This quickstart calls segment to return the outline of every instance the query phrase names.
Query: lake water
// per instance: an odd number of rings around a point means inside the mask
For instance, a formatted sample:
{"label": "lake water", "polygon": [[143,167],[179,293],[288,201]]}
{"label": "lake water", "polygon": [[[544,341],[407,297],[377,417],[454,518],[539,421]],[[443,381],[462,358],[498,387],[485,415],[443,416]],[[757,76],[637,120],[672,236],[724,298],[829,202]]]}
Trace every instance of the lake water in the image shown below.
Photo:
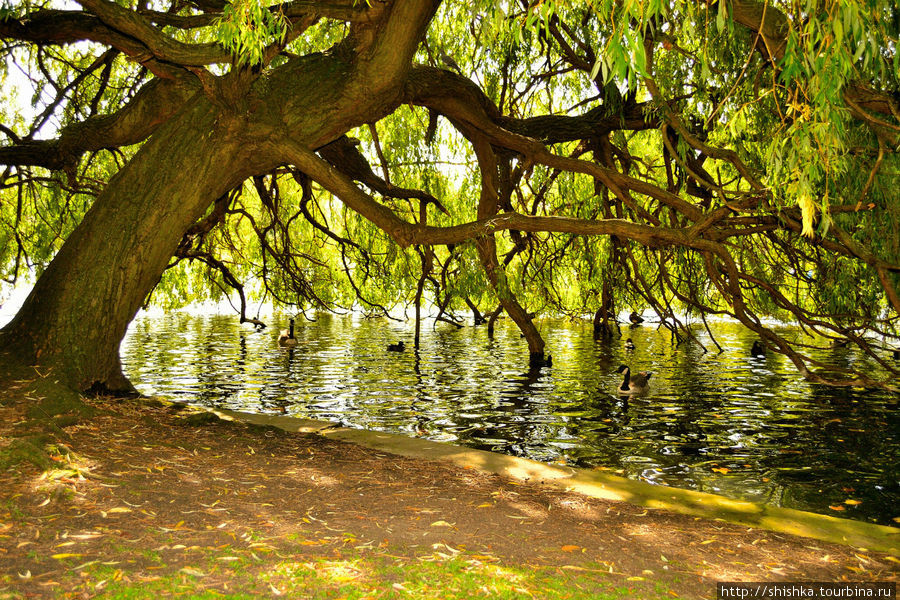
{"label": "lake water", "polygon": [[[445,324],[423,325],[420,351],[412,351],[412,324],[353,316],[319,315],[314,322],[297,319],[298,346],[290,351],[278,347],[276,339],[287,318],[259,333],[232,315],[201,315],[178,312],[162,316],[140,315],[131,326],[121,351],[124,369],[140,391],[200,405],[336,421],[351,427],[394,432],[584,468],[606,469],[639,480],[889,525],[900,515],[900,415],[897,395],[876,391],[831,388],[806,383],[784,357],[749,358],[752,335],[736,323],[720,322],[711,325],[725,353],[704,352],[697,344],[674,345],[668,332],[651,323],[622,331],[624,338],[605,343],[594,341],[590,323],[541,320],[539,327],[554,358],[553,366],[528,373],[526,344],[511,321],[499,321],[492,339],[484,326],[457,329]],[[653,372],[649,394],[625,399],[616,395],[619,364]],[[818,357],[838,365],[866,365],[852,349],[823,350]],[[408,346],[405,353],[386,352],[387,344],[403,339]],[[633,337],[637,349],[626,350],[624,337]]]}

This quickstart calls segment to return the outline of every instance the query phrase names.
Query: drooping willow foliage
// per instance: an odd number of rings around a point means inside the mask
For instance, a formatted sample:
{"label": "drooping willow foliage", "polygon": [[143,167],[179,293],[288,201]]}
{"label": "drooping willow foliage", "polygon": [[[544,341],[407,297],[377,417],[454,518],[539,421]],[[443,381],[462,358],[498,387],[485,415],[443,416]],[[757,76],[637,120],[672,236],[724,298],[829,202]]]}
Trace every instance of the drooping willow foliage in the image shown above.
{"label": "drooping willow foliage", "polygon": [[[169,305],[228,295],[246,321],[253,299],[306,308],[355,308],[374,315],[430,301],[440,319],[459,325],[472,313],[477,324],[507,312],[523,330],[533,356],[542,353],[543,341],[531,322],[535,313],[593,317],[598,338],[611,335],[617,313],[654,310],[678,338],[692,338],[684,316],[732,315],[759,334],[770,348],[788,355],[809,378],[851,384],[877,384],[863,375],[840,378],[811,371],[812,359],[763,324],[768,316],[800,324],[819,343],[852,341],[896,376],[890,350],[899,345],[900,205],[897,149],[900,142],[900,66],[897,55],[900,14],[894,2],[724,0],[719,2],[485,0],[442,3],[423,37],[397,107],[315,150],[335,173],[286,157],[281,167],[253,176],[215,201],[204,218],[190,227],[150,300]],[[149,117],[121,112],[178,63],[178,54],[146,44],[153,64],[141,60],[141,49],[98,35],[62,45],[55,29],[94,15],[117,33],[139,35],[141,25],[191,47],[200,58],[178,66],[196,75],[208,94],[215,76],[258,78],[299,56],[326,51],[353,31],[353,22],[382,3],[193,0],[165,2],[82,0],[77,11],[34,0],[3,8],[3,94],[34,93],[30,117],[3,97],[4,173],[0,210],[0,268],[7,283],[44,268],[107,182],[145,139],[138,132],[110,146],[90,137],[109,134],[96,121],[114,113],[121,122]],[[375,204],[411,226],[403,230],[372,217]],[[138,16],[139,25],[118,22],[119,13]]]}

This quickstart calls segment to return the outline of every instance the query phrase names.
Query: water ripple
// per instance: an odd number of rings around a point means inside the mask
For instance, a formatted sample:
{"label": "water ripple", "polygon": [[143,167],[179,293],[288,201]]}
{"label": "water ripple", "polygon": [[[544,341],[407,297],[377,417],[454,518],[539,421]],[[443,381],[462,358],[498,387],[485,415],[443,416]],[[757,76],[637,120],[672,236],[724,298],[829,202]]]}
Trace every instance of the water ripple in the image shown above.
{"label": "water ripple", "polygon": [[[534,371],[526,367],[527,347],[510,322],[500,322],[492,340],[483,328],[423,327],[420,352],[388,353],[384,348],[402,338],[412,347],[412,328],[394,322],[324,315],[314,322],[297,321],[298,347],[287,350],[277,347],[277,330],[254,332],[230,315],[174,314],[138,317],[132,325],[121,350],[124,369],[142,392],[209,406],[337,421],[349,426],[396,432],[553,462],[618,471],[631,478],[893,525],[900,499],[900,431],[896,395],[816,386],[803,381],[784,357],[749,358],[749,332],[732,323],[715,323],[713,329],[725,352],[704,354],[697,346],[673,346],[669,334],[646,326],[626,331],[638,347],[628,352],[620,338],[606,344],[593,341],[589,324],[544,320],[540,324],[555,366]],[[615,369],[622,363],[653,372],[650,394],[623,399],[614,392],[622,379]],[[821,352],[820,359],[838,364],[868,360],[845,349]],[[697,331],[702,342],[713,348],[704,331]],[[781,334],[800,335],[786,328]]]}

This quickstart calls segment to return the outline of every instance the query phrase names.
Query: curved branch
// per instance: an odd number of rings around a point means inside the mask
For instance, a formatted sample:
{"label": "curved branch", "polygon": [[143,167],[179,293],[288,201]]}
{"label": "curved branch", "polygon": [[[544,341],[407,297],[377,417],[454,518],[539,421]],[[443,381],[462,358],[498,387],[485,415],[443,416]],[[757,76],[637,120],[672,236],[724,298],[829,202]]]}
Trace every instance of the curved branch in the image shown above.
{"label": "curved branch", "polygon": [[345,204],[384,231],[404,248],[414,244],[441,245],[454,244],[488,235],[498,231],[512,229],[534,232],[551,232],[590,235],[616,235],[634,240],[651,247],[678,245],[692,247],[716,243],[692,237],[689,229],[675,229],[645,225],[619,219],[592,220],[554,216],[532,216],[509,212],[488,216],[463,224],[443,227],[418,225],[404,220],[354,185],[351,179],[309,150],[291,140],[284,140],[277,146],[286,159],[337,197]]}
{"label": "curved branch", "polygon": [[231,54],[217,43],[186,44],[173,39],[165,35],[139,14],[107,0],[77,0],[79,4],[97,16],[101,21],[112,29],[140,41],[156,59],[184,66],[201,66],[218,63],[227,63],[231,61]]}
{"label": "curved branch", "polygon": [[136,62],[142,65],[159,77],[176,79],[187,74],[181,67],[155,58],[152,52],[141,42],[108,26],[95,16],[75,11],[42,10],[28,15],[24,21],[9,18],[0,20],[0,37],[47,45],[51,44],[60,45],[70,44],[82,41],[93,41],[119,50]]}
{"label": "curved branch", "polygon": [[57,139],[36,141],[26,140],[0,149],[0,164],[41,166],[50,169],[65,169],[74,166],[85,152],[130,145],[144,140],[178,111],[182,109],[185,103],[197,92],[197,88],[186,83],[176,83],[168,80],[156,79],[144,86],[138,94],[122,109],[110,115],[92,117],[65,127]]}
{"label": "curved branch", "polygon": [[[731,0],[730,5],[732,17],[735,22],[761,35],[768,55],[775,60],[783,59],[787,44],[787,40],[790,29],[790,23],[787,17],[769,2],[761,3],[754,0]],[[890,93],[873,90],[859,83],[853,82],[844,91],[844,97],[861,117],[871,119],[860,107],[864,107],[866,112],[888,115],[896,115],[899,103]]]}
{"label": "curved branch", "polygon": [[346,136],[341,137],[316,151],[333,166],[354,180],[359,182],[387,197],[406,199],[417,199],[426,204],[434,204],[443,214],[449,214],[446,209],[439,200],[430,194],[421,191],[395,186],[388,181],[377,176],[365,158],[358,149],[358,140],[353,139]]}
{"label": "curved branch", "polygon": [[[530,163],[535,163],[592,176],[599,180],[624,202],[631,203],[626,191],[632,191],[650,196],[695,221],[702,218],[703,211],[674,194],[651,184],[584,160],[561,157],[552,153],[538,140],[506,129],[500,125],[499,111],[481,91],[470,81],[451,72],[429,67],[420,66],[411,70],[404,101],[425,106],[447,116],[456,127],[469,136],[475,136],[475,131],[487,136],[491,143],[519,153]],[[590,137],[596,132],[589,129],[582,132],[584,137]]]}

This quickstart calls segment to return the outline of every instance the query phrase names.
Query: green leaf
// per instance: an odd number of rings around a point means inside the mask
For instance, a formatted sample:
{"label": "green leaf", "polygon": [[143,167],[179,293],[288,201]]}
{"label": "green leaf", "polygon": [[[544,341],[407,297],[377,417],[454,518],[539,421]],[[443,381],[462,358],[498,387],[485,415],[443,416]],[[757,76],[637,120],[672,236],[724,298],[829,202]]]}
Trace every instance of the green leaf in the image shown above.
{"label": "green leaf", "polygon": [[598,56],[593,65],[590,75],[590,79],[595,80],[603,62],[601,57]]}

